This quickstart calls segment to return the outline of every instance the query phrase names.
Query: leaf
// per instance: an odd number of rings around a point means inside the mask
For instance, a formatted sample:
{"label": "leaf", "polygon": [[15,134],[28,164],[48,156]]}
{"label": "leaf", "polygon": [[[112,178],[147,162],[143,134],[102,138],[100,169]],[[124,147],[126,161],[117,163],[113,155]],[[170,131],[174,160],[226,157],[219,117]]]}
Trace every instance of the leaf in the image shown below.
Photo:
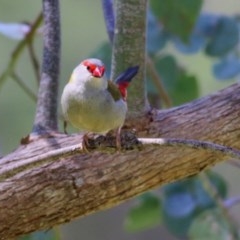
{"label": "leaf", "polygon": [[[174,57],[173,57],[169,55],[165,55],[167,56],[162,56],[154,59],[154,61],[156,69],[165,88],[173,101],[174,105],[178,105],[194,99],[198,97],[198,88],[197,79],[193,76],[189,75],[183,70],[178,67],[177,63]],[[150,81],[147,82],[148,86],[148,90],[154,92],[154,88],[151,87]]]}
{"label": "leaf", "polygon": [[213,72],[215,76],[218,80],[227,80],[236,77],[240,72],[240,59],[235,56],[231,56],[233,57],[229,57],[221,59],[221,60],[213,65]]}
{"label": "leaf", "polygon": [[170,37],[169,35],[160,24],[157,19],[150,10],[149,12],[148,10],[147,18],[148,22],[147,23],[147,51],[151,54],[155,54],[165,46],[167,42]]}
{"label": "leaf", "polygon": [[185,237],[187,234],[190,226],[194,218],[194,217],[193,213],[180,218],[174,218],[169,215],[168,216],[164,210],[163,211],[163,218],[164,224],[171,233],[177,237]]}
{"label": "leaf", "polygon": [[163,203],[163,206],[165,210],[168,215],[175,218],[179,218],[192,214],[196,207],[196,203],[191,194],[191,193],[185,190],[186,191],[177,191],[174,193],[170,195],[165,196]]}
{"label": "leaf", "polygon": [[154,194],[146,193],[148,194],[143,194],[139,200],[140,200],[139,204],[131,209],[125,221],[124,225],[126,230],[132,232],[138,231],[150,228],[160,224],[161,222],[161,214],[160,216],[161,210],[161,204],[160,199],[153,195]]}
{"label": "leaf", "polygon": [[[163,188],[163,195],[162,208],[163,222],[172,233],[177,236],[186,236],[190,226],[195,219],[197,217],[204,211],[215,208],[216,207],[215,200],[211,198],[205,190],[199,177],[193,177],[180,181],[168,185]],[[216,190],[220,197],[225,198],[227,195],[227,186],[225,180],[218,174],[209,170],[206,174],[211,182],[216,188]]]}
{"label": "leaf", "polygon": [[203,47],[205,43],[205,39],[203,35],[200,35],[196,33],[193,33],[190,37],[190,39],[188,43],[185,43],[181,41],[182,40],[178,38],[174,38],[173,41],[174,44],[177,50],[185,54],[192,54],[197,52]]}
{"label": "leaf", "polygon": [[215,187],[217,192],[220,197],[224,199],[225,198],[227,197],[228,193],[228,186],[226,180],[222,177],[223,176],[213,171],[207,171],[207,175],[210,181],[214,186]]}
{"label": "leaf", "polygon": [[202,4],[203,0],[183,0],[179,1],[173,0],[151,0],[150,5],[153,12],[162,23],[167,30],[176,35],[180,37],[183,42],[187,42],[191,33],[193,29],[197,18],[201,9]]}
{"label": "leaf", "polygon": [[222,214],[221,214],[219,209],[215,209],[213,210],[205,211],[196,218],[190,228],[189,231],[188,235],[191,240],[201,240],[206,239],[217,240],[236,239],[232,234],[229,224]]}
{"label": "leaf", "polygon": [[197,177],[194,182],[193,185],[192,193],[196,201],[198,213],[200,213],[204,210],[215,207],[216,205],[214,199],[213,200],[205,190],[203,187],[202,181]]}
{"label": "leaf", "polygon": [[28,24],[22,23],[6,23],[0,22],[0,34],[1,34],[8,38],[15,40],[22,40],[25,36],[30,30],[30,26]]}
{"label": "leaf", "polygon": [[175,88],[171,93],[172,98],[174,105],[179,105],[187,102],[197,98],[199,94],[199,90],[198,83],[196,77],[192,75],[187,75],[189,74],[184,71],[183,71],[179,74]]}
{"label": "leaf", "polygon": [[[208,193],[203,186],[202,182],[199,178],[195,178],[193,189],[194,198],[196,199],[199,210],[200,211],[215,207],[216,206],[215,199],[211,198]],[[223,199],[227,197],[228,190],[226,181],[224,179],[221,175],[215,172],[211,171],[207,171],[206,173],[211,183],[214,186],[219,197],[223,198]]]}
{"label": "leaf", "polygon": [[40,231],[29,234],[22,237],[18,238],[18,240],[60,240],[61,238],[60,239],[60,234],[58,229],[50,229],[52,230],[44,231]]}
{"label": "leaf", "polygon": [[191,193],[193,181],[196,179],[194,178],[190,178],[185,180],[179,181],[178,182],[166,185],[163,189],[164,198],[163,199],[163,208],[167,214],[177,218],[191,214],[195,209],[196,207],[195,199],[193,198]]}
{"label": "leaf", "polygon": [[171,55],[167,55],[165,56],[161,56],[157,58],[154,60],[155,66],[157,71],[160,76],[161,80],[162,80],[167,91],[171,91],[176,85],[179,70],[178,69],[177,63],[174,57],[170,56]]}
{"label": "leaf", "polygon": [[222,18],[218,15],[203,13],[199,16],[199,17],[196,23],[194,31],[195,32],[199,35],[205,36],[206,37],[210,37],[214,36],[215,32],[215,30],[219,22],[219,19]]}
{"label": "leaf", "polygon": [[190,225],[193,220],[196,208],[196,202],[191,193],[192,183],[194,178],[184,180],[180,181],[168,185],[163,188],[163,201],[162,205],[163,213],[163,221],[166,226],[170,232],[179,237],[186,235]]}
{"label": "leaf", "polygon": [[218,22],[216,25],[214,33],[212,37],[208,43],[205,50],[208,55],[213,56],[222,56],[226,54],[231,50],[237,45],[239,39],[238,28],[237,24],[233,18],[227,17],[223,17],[219,18]]}

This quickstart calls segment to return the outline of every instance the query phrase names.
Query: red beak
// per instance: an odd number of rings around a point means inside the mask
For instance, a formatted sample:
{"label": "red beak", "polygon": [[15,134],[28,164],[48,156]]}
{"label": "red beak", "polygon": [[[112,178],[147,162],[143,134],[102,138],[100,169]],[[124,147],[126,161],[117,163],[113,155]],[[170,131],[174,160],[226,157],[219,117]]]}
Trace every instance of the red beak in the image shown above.
{"label": "red beak", "polygon": [[99,78],[100,78],[104,75],[105,69],[102,65],[102,67],[98,66],[94,69],[94,70],[92,74],[94,77]]}

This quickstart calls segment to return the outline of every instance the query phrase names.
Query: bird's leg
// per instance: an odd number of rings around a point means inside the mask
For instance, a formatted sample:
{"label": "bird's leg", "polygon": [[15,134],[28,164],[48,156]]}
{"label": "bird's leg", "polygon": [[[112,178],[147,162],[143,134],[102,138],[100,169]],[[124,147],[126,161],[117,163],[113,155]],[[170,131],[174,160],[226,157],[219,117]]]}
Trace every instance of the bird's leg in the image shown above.
{"label": "bird's leg", "polygon": [[67,134],[67,121],[64,120],[63,123],[63,129],[65,134]]}
{"label": "bird's leg", "polygon": [[83,135],[82,144],[82,150],[87,153],[89,152],[87,148],[89,145],[88,138],[89,140],[88,134],[90,133],[87,133]]}
{"label": "bird's leg", "polygon": [[118,151],[121,151],[121,130],[122,126],[121,126],[117,129],[116,136],[116,147]]}

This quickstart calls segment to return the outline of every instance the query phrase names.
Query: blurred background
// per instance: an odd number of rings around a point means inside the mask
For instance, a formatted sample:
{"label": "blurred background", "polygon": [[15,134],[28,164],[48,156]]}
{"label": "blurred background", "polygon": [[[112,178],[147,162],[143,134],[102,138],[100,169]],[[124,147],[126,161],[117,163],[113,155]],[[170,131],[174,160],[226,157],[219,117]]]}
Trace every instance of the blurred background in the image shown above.
{"label": "blurred background", "polygon": [[[104,42],[108,41],[102,9],[101,1],[89,0],[69,0],[67,1],[61,1],[62,51],[60,85],[59,97],[73,69],[81,60],[92,55]],[[56,231],[62,237],[58,239],[71,240],[79,239],[90,240],[106,240],[135,239],[142,240],[147,238],[152,240],[163,239],[179,239],[180,237],[175,235],[162,224],[154,224],[146,229],[134,231],[127,231],[125,226],[129,216],[129,212],[139,204],[139,199],[132,199],[125,203],[112,209],[100,212],[82,219],[77,219],[70,223],[59,227]],[[13,79],[8,78],[2,83],[0,83],[0,155],[4,155],[10,152],[18,146],[20,139],[28,134],[31,130],[35,112],[35,102],[30,98],[26,94],[16,83]],[[187,73],[195,78],[197,87],[195,97],[200,97],[218,90],[236,82],[238,75],[219,81],[213,73],[212,66],[216,59],[212,56],[207,55],[204,51],[198,51],[193,54],[187,54],[181,51],[177,51],[173,44],[169,43],[165,46],[164,53],[174,55],[174,57],[181,68],[187,69]],[[33,22],[36,17],[41,10],[41,2],[29,0],[16,1],[0,0],[0,22],[4,23],[9,22],[20,22],[24,21]],[[204,13],[214,13],[230,17],[240,13],[240,5],[238,0],[205,0],[201,12]],[[237,196],[240,192],[239,179],[239,169],[227,163],[222,163],[214,168],[214,172],[219,173],[227,181],[228,196]],[[32,91],[37,92],[37,85],[27,49],[25,50],[17,64],[16,71],[24,82]],[[18,41],[0,34],[0,75],[5,69],[10,59],[12,53],[18,42]],[[34,44],[34,48],[39,59],[41,59],[42,53],[42,37],[40,33],[36,38]],[[236,205],[230,211],[236,221],[240,223],[240,208]],[[42,237],[31,239],[55,239],[46,233],[43,233]],[[162,190],[156,190],[152,194],[157,194]],[[62,130],[62,124],[60,121],[59,125]]]}

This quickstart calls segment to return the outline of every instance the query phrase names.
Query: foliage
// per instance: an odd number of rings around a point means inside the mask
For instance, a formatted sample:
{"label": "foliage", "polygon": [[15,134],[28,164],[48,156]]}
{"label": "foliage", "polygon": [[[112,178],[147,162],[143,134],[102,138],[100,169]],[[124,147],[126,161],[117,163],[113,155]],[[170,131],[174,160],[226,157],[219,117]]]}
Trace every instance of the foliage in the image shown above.
{"label": "foliage", "polygon": [[[170,0],[166,1],[162,0],[150,0],[150,8],[148,9],[147,30],[147,55],[151,58],[154,68],[160,77],[157,79],[147,73],[147,87],[148,95],[158,95],[157,101],[162,101],[154,81],[161,81],[168,94],[172,101],[173,105],[179,105],[194,99],[198,97],[199,93],[198,81],[197,77],[189,73],[187,68],[183,67],[177,60],[175,54],[177,52],[184,54],[195,54],[201,51],[205,53],[209,58],[214,58],[215,61],[212,67],[212,71],[217,80],[227,80],[238,76],[240,72],[239,43],[239,18],[236,16],[233,17],[200,12],[203,0],[186,0],[178,1]],[[125,227],[129,232],[138,231],[147,229],[157,225],[164,224],[172,234],[179,237],[187,236],[193,239],[228,239],[232,234],[229,221],[219,207],[217,203],[218,200],[223,201],[228,197],[228,188],[225,180],[219,174],[209,171],[207,175],[210,183],[216,191],[217,195],[214,199],[209,192],[205,188],[202,180],[198,177],[194,177],[170,184],[162,188],[160,194],[147,193],[141,196],[137,205],[131,208],[125,222]],[[12,39],[18,40],[22,40],[30,30],[28,24],[10,23],[0,23],[0,34]],[[107,66],[106,76],[110,76],[112,50],[110,42],[103,42],[98,48],[93,51],[92,56],[102,59]],[[48,232],[39,232],[20,238],[22,240],[58,239],[57,233],[52,231]],[[170,53],[166,50],[169,45],[174,47],[175,53]],[[36,73],[39,69],[35,66]],[[32,55],[32,63],[35,59]]]}
{"label": "foliage", "polygon": [[209,239],[214,240],[236,239],[236,238],[232,232],[228,222],[226,218],[225,219],[220,210],[218,209],[214,209],[203,212],[193,221],[189,231],[189,235],[190,239],[195,240]]}
{"label": "foliage", "polygon": [[[167,185],[161,189],[161,194],[155,195],[151,195],[145,194],[144,197],[140,199],[140,204],[130,210],[130,211],[125,224],[127,230],[132,231],[136,231],[143,230],[147,227],[153,227],[157,224],[164,224],[170,232],[179,237],[187,236],[190,228],[191,228],[191,234],[194,234],[194,227],[192,230],[191,226],[199,216],[206,211],[210,213],[209,209],[216,209],[216,199],[213,199],[208,191],[204,186],[201,179],[196,176]],[[209,171],[207,174],[209,180],[212,185],[221,199],[225,199],[227,196],[227,186],[225,180],[217,173]],[[149,223],[153,223],[150,226]],[[158,214],[158,219],[156,214]]]}
{"label": "foliage", "polygon": [[50,240],[59,240],[60,238],[59,239],[59,234],[57,230],[55,229],[56,230],[42,231],[37,232],[30,234],[26,235],[22,237],[18,238],[18,240],[47,240],[45,239]]}
{"label": "foliage", "polygon": [[161,214],[162,210],[161,202],[160,202],[158,197],[150,193],[146,193],[139,197],[139,202],[137,206],[132,207],[125,221],[125,227],[127,230],[132,232],[142,230],[159,225],[162,221]]}

